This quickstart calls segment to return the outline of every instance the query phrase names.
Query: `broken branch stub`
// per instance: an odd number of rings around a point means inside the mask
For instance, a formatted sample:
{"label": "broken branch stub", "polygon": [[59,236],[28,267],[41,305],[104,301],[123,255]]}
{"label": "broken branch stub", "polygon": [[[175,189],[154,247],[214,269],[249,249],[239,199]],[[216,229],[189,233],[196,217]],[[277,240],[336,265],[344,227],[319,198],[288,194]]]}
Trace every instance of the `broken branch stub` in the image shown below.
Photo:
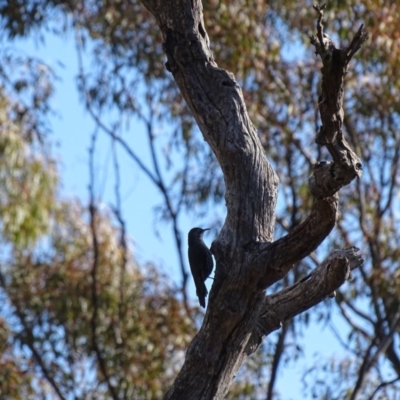
{"label": "broken branch stub", "polygon": [[318,103],[322,124],[315,140],[317,144],[326,146],[333,159],[334,165],[328,166],[324,166],[324,169],[329,169],[337,181],[343,186],[349,183],[356,177],[361,177],[362,173],[362,164],[359,158],[350,147],[343,134],[343,123],[344,113],[343,108],[344,86],[344,78],[346,74],[349,62],[369,36],[362,25],[348,46],[341,49],[336,47],[331,39],[323,30],[323,11],[324,7],[314,5],[314,9],[319,13],[317,24],[317,35],[311,35],[310,39],[322,61],[322,82],[321,86],[322,90]]}

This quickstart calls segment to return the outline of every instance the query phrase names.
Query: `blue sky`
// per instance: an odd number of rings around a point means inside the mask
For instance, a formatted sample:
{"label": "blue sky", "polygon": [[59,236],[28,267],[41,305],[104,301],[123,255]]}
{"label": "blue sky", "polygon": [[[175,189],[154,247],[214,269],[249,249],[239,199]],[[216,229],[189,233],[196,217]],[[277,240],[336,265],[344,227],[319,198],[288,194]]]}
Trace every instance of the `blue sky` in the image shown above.
{"label": "blue sky", "polygon": [[[54,149],[61,162],[62,196],[78,197],[86,201],[88,197],[89,170],[88,165],[90,137],[95,127],[91,117],[86,113],[83,103],[79,98],[76,86],[76,79],[78,64],[74,41],[72,35],[63,38],[46,35],[44,45],[36,45],[31,41],[19,42],[17,47],[20,51],[35,55],[54,68],[61,80],[56,83],[56,92],[51,104],[57,113],[51,119],[53,132],[51,138],[55,145]],[[122,187],[122,208],[128,231],[134,244],[134,252],[140,264],[150,261],[161,267],[173,280],[180,282],[180,273],[170,225],[155,219],[154,207],[161,202],[161,197],[149,180],[128,157],[119,150]],[[100,133],[100,140],[96,150],[96,170],[97,180],[96,193],[102,200],[104,204],[114,203],[114,180],[111,165],[110,139]],[[307,354],[306,361],[343,355],[343,351],[328,329],[323,329],[321,325],[311,324],[305,335],[304,341]],[[288,400],[307,399],[300,394],[301,384],[300,379],[305,367],[305,361],[281,366],[278,389],[282,394],[282,399]],[[133,123],[131,129],[135,131],[133,147],[143,158],[146,163],[150,162],[144,130],[140,123]],[[194,221],[185,216],[180,222],[184,235],[186,253],[186,232],[193,226],[206,226],[206,221]],[[340,329],[345,329],[339,319],[335,317],[335,323]],[[191,294],[194,299],[193,283],[190,279]],[[273,333],[267,340],[274,340],[277,333]],[[210,243],[212,238],[206,237],[206,242]],[[159,235],[155,231],[157,226]]]}

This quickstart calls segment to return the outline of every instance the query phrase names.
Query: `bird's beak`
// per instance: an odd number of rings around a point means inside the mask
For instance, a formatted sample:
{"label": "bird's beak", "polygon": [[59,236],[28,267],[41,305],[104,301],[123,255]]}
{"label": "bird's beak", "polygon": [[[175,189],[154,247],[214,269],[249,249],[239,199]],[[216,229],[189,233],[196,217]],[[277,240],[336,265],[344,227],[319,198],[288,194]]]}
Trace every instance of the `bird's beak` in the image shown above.
{"label": "bird's beak", "polygon": [[202,232],[210,230],[212,228],[207,228],[202,230],[204,231]]}

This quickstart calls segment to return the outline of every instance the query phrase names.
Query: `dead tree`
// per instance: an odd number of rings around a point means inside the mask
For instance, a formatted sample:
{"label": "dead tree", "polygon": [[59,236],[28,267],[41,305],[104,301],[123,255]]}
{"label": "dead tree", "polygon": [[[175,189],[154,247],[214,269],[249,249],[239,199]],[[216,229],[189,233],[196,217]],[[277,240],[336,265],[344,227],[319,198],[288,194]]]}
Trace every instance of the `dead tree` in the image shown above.
{"label": "dead tree", "polygon": [[257,131],[249,118],[240,88],[232,74],[218,67],[211,52],[203,20],[201,0],[141,0],[156,19],[162,33],[167,60],[166,67],[172,74],[206,141],[213,151],[221,167],[225,179],[227,216],[222,229],[211,248],[216,261],[215,278],[210,293],[207,311],[201,328],[188,348],[184,364],[173,385],[166,395],[165,399],[221,399],[227,392],[232,381],[244,360],[256,350],[266,335],[280,327],[282,323],[322,301],[347,280],[351,270],[363,262],[356,247],[335,251],[306,278],[274,295],[265,295],[267,288],[285,276],[295,264],[315,250],[332,230],[338,218],[338,190],[362,174],[362,164],[343,136],[343,113],[344,77],[350,60],[368,36],[361,27],[347,48],[338,49],[323,31],[322,21],[323,7],[314,6],[318,14],[317,34],[310,39],[322,61],[322,92],[318,103],[322,124],[316,138],[317,145],[326,146],[332,157],[332,162],[317,163],[309,180],[309,187],[314,199],[311,213],[302,223],[281,239],[273,241],[277,197],[278,177],[265,156],[265,151],[258,138]]}

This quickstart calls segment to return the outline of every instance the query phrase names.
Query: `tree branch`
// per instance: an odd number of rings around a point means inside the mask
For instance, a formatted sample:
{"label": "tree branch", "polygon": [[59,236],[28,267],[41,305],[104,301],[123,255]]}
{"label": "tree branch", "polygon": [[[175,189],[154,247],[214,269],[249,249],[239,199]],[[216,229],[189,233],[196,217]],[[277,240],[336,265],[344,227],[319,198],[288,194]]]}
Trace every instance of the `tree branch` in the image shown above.
{"label": "tree branch", "polygon": [[98,298],[98,278],[99,260],[100,258],[98,236],[96,222],[96,217],[97,211],[95,203],[95,198],[94,183],[95,179],[94,174],[94,155],[97,136],[96,131],[92,137],[91,145],[89,149],[90,161],[90,181],[89,185],[90,203],[89,207],[90,215],[90,226],[93,245],[93,263],[91,271],[92,284],[91,288],[92,306],[92,314],[90,323],[92,336],[92,347],[98,361],[99,368],[110,393],[111,398],[115,400],[118,398],[117,392],[111,381],[111,378],[108,372],[106,360],[104,358],[100,347],[98,343],[97,332],[98,313],[99,309]]}
{"label": "tree branch", "polygon": [[323,31],[322,19],[324,6],[314,6],[319,15],[317,25],[317,36],[311,36],[311,42],[316,48],[316,54],[320,55],[323,62],[322,73],[322,92],[319,102],[319,107],[322,125],[316,139],[317,144],[326,146],[334,161],[330,162],[321,162],[314,165],[314,171],[309,180],[310,190],[315,199],[310,216],[286,236],[273,243],[265,243],[258,245],[254,253],[254,264],[259,271],[265,270],[265,276],[261,279],[260,286],[266,288],[281,278],[291,269],[294,264],[316,249],[334,227],[338,217],[338,190],[349,183],[356,177],[360,177],[362,173],[362,165],[360,160],[350,147],[344,137],[342,130],[344,114],[343,108],[344,84],[344,77],[347,71],[347,67],[352,57],[368,37],[361,27],[347,48],[337,50],[332,41]]}
{"label": "tree branch", "polygon": [[122,253],[122,257],[119,274],[119,291],[118,314],[118,321],[114,329],[115,344],[120,345],[121,343],[121,325],[123,318],[123,310],[125,302],[125,284],[126,270],[128,262],[128,250],[126,229],[126,225],[122,213],[121,188],[120,171],[120,167],[117,152],[116,143],[114,139],[112,139],[111,146],[115,177],[115,184],[114,188],[116,207],[111,207],[120,226],[120,238],[119,242]]}
{"label": "tree branch", "polygon": [[381,382],[376,388],[369,398],[368,400],[373,400],[375,396],[379,391],[385,387],[393,384],[399,381],[400,381],[400,377],[397,377],[389,381]]}
{"label": "tree branch", "polygon": [[352,181],[356,176],[360,177],[362,173],[362,165],[360,160],[356,154],[352,151],[349,145],[343,136],[342,128],[344,115],[343,107],[344,87],[344,80],[350,60],[368,38],[368,34],[364,30],[362,24],[348,47],[341,49],[337,49],[330,37],[323,32],[323,25],[322,20],[324,7],[320,7],[316,5],[314,7],[318,13],[317,36],[311,35],[311,43],[316,47],[316,54],[319,54],[323,63],[322,72],[322,93],[319,99],[319,107],[322,123],[315,142],[320,145],[325,145],[333,158],[334,162],[331,168],[333,175],[337,181],[342,182],[342,187]]}
{"label": "tree branch", "polygon": [[[387,334],[383,335],[383,337],[375,336],[368,349],[364,357],[363,363],[362,363],[358,372],[358,378],[353,391],[350,396],[350,400],[354,400],[358,398],[358,394],[362,390],[369,373],[370,369],[375,365],[381,353],[385,352],[392,342],[393,340],[393,335],[395,331],[398,327],[400,322],[400,312],[395,317],[391,325]],[[375,352],[371,357],[370,355],[374,346],[377,347]]]}
{"label": "tree branch", "polygon": [[344,250],[336,250],[329,256],[310,274],[295,284],[275,294],[266,297],[252,337],[249,341],[249,345],[247,349],[248,354],[252,353],[258,348],[262,341],[263,337],[280,328],[282,323],[307,310],[316,305],[328,297],[348,279],[352,270],[362,265],[363,260],[358,248],[352,247]]}
{"label": "tree branch", "polygon": [[294,228],[289,234],[278,240],[272,243],[263,243],[257,246],[259,248],[253,250],[253,262],[255,267],[263,277],[260,279],[259,287],[264,289],[270,286],[275,282],[284,277],[294,264],[302,259],[316,249],[331,231],[337,222],[338,214],[338,196],[334,195],[325,199],[315,199],[311,213],[307,219],[299,225]]}
{"label": "tree branch", "polygon": [[280,333],[275,347],[273,359],[271,369],[270,379],[268,384],[266,400],[273,400],[274,396],[274,387],[276,383],[278,374],[278,370],[280,362],[284,353],[285,344],[285,340],[289,329],[289,323],[287,322],[282,324],[282,329]]}

